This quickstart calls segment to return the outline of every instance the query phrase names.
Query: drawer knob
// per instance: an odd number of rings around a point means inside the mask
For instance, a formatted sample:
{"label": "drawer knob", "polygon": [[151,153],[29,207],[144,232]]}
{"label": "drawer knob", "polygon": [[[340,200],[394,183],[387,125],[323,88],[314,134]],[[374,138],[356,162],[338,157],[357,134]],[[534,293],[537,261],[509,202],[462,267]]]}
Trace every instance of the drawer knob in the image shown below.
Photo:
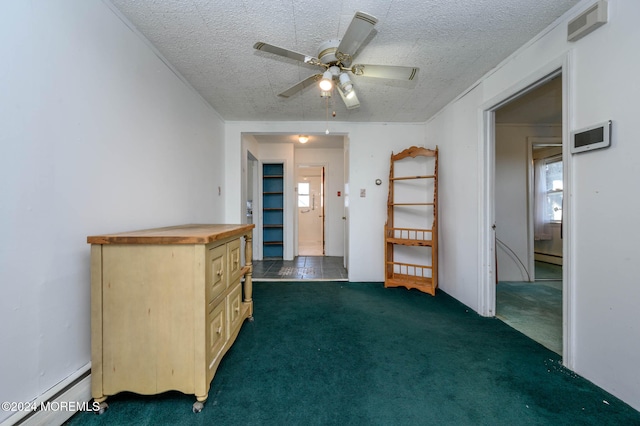
{"label": "drawer knob", "polygon": [[223,269],[220,269],[217,273],[218,276],[222,276],[223,274]]}

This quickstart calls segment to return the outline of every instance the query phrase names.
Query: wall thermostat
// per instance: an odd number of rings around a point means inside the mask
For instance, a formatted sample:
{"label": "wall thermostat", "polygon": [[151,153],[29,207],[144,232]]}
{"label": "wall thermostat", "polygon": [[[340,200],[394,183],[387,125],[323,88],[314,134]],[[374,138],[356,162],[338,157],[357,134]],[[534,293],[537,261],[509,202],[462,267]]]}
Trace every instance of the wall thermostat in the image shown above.
{"label": "wall thermostat", "polygon": [[612,121],[610,120],[605,122],[571,132],[571,153],[578,153],[603,148],[609,147],[611,143]]}

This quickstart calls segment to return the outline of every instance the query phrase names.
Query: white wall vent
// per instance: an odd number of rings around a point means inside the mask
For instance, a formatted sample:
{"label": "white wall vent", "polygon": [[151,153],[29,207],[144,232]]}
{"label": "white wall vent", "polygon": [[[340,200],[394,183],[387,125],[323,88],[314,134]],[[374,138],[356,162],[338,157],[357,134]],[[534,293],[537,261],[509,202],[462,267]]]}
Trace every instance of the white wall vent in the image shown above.
{"label": "white wall vent", "polygon": [[572,20],[568,24],[568,41],[575,41],[585,36],[593,31],[607,22],[608,17],[607,10],[608,5],[606,0],[600,0],[584,12]]}

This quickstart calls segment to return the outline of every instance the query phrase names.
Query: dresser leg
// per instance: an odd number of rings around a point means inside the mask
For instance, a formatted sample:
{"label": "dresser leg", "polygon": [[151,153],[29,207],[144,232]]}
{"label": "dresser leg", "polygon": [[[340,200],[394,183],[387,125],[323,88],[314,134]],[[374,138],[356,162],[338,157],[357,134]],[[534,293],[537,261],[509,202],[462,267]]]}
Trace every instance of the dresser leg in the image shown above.
{"label": "dresser leg", "polygon": [[204,407],[204,403],[205,403],[208,397],[208,393],[203,396],[200,396],[196,395],[197,400],[193,405],[192,409],[193,413],[198,413],[202,411]]}
{"label": "dresser leg", "polygon": [[98,398],[94,398],[94,402],[96,402],[99,404],[98,408],[95,412],[99,415],[103,414],[109,407],[106,401],[107,397],[103,396]]}

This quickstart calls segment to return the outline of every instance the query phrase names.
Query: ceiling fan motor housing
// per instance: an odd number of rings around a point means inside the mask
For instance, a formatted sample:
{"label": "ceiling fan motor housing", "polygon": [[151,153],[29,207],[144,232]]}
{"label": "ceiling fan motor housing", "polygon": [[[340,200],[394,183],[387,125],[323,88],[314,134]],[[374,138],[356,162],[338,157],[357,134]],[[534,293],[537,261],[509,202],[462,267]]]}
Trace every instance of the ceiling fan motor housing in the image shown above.
{"label": "ceiling fan motor housing", "polygon": [[339,45],[341,40],[337,39],[332,39],[324,42],[320,45],[319,50],[318,58],[323,64],[328,65],[332,65],[338,62],[338,58],[336,57],[337,49]]}

